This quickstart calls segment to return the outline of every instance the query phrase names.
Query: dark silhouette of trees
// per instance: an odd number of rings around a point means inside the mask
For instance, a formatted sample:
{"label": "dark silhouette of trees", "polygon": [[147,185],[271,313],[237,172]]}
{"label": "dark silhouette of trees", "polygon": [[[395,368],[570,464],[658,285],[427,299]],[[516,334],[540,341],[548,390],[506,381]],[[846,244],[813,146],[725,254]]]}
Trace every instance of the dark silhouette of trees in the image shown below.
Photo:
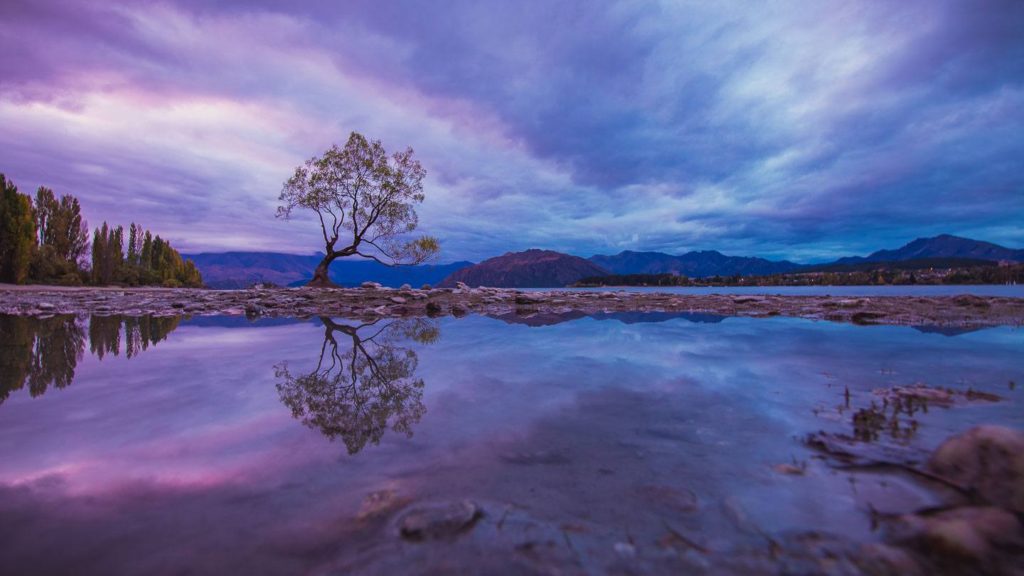
{"label": "dark silhouette of trees", "polygon": [[19,193],[17,187],[1,173],[0,176],[0,282],[15,283],[19,284],[27,281],[29,277],[29,269],[35,248],[36,226],[30,197]]}
{"label": "dark silhouette of trees", "polygon": [[34,214],[38,237],[31,275],[34,281],[75,285],[82,283],[81,269],[89,246],[88,224],[83,218],[78,200],[70,195],[64,195],[58,200],[51,189],[40,187],[37,191],[34,207]]}
{"label": "dark silhouette of trees", "polygon": [[101,285],[115,283],[131,285],[162,285],[168,287],[199,287],[203,286],[201,275],[191,260],[184,260],[169,242],[133,223],[129,227],[127,248],[125,244],[124,231],[122,225],[112,229],[106,222],[94,232],[92,256],[92,273],[93,283]]}
{"label": "dark silhouette of trees", "polygon": [[353,131],[343,149],[334,145],[320,157],[314,157],[298,168],[285,184],[279,197],[278,217],[289,218],[296,207],[314,211],[319,217],[326,254],[315,270],[310,286],[332,286],[328,273],[330,264],[339,257],[358,256],[375,260],[386,265],[417,264],[426,261],[439,251],[439,243],[435,238],[426,236],[404,241],[404,236],[416,229],[418,219],[414,206],[424,200],[422,182],[427,172],[413,156],[412,148],[388,156],[379,140],[370,141]]}
{"label": "dark silhouette of trees", "polygon": [[0,363],[4,368],[0,373],[0,404],[13,392],[27,386],[32,397],[44,394],[51,385],[63,389],[72,382],[77,365],[83,354],[85,338],[84,331],[74,316],[66,315],[41,319],[17,316],[0,315]]}
{"label": "dark silhouette of trees", "polygon": [[133,317],[115,315],[117,316],[92,316],[89,325],[89,333],[90,351],[101,360],[108,354],[119,356],[123,348],[128,359],[132,358],[164,339],[178,326],[180,320],[179,316],[157,317],[149,316]]}
{"label": "dark silhouette of trees", "polygon": [[408,319],[381,321],[370,324],[351,325],[336,322],[329,318],[321,318],[325,329],[324,340],[315,370],[294,375],[285,361],[275,366],[275,376],[281,380],[276,386],[282,401],[291,410],[294,417],[331,439],[341,438],[349,454],[356,454],[369,443],[377,444],[387,429],[411,436],[413,427],[426,411],[422,401],[424,381],[414,376],[419,360],[414,350],[401,344],[413,340],[424,344],[436,341],[440,333],[435,323],[424,319]]}
{"label": "dark silhouette of trees", "polygon": [[[42,318],[7,315],[0,315],[0,386],[0,405],[4,402],[12,392],[27,387],[32,397],[40,396],[52,387],[65,388],[72,383],[78,363],[82,360],[86,344],[86,329],[75,316],[65,315]],[[178,325],[179,317],[156,317],[92,316],[88,326],[89,350],[101,360],[107,354],[120,355],[123,340],[127,358],[132,358],[150,346],[166,338]]]}
{"label": "dark silhouette of trees", "polygon": [[168,242],[133,223],[129,226],[127,240],[123,226],[112,227],[105,222],[94,231],[91,254],[88,223],[82,218],[80,202],[72,194],[57,198],[50,188],[39,187],[34,202],[31,197],[19,193],[15,185],[0,173],[0,282],[19,283],[31,282],[77,285],[90,281],[95,284],[151,285],[201,287],[203,283],[199,271],[191,260],[186,261]]}

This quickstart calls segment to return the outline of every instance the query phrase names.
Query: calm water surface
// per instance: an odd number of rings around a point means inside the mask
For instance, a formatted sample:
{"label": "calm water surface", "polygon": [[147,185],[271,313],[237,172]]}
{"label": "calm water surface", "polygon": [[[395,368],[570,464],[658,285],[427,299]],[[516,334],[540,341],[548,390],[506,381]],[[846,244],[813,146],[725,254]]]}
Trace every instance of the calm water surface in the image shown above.
{"label": "calm water surface", "polygon": [[[866,296],[947,296],[965,294],[985,296],[1024,298],[1024,285],[868,285],[864,286],[743,286],[721,287],[611,287],[589,288],[564,288],[564,290],[585,291],[597,291],[660,292],[665,293],[703,295],[707,294],[750,295],[768,294],[772,295],[839,296],[859,297]],[[552,290],[550,289],[526,289],[530,290]]]}
{"label": "calm water surface", "polygon": [[[594,572],[663,551],[681,536],[692,557],[766,548],[771,539],[809,530],[861,541],[874,539],[868,509],[900,511],[928,504],[935,497],[909,480],[875,478],[830,470],[800,439],[817,430],[851,434],[850,412],[872,403],[872,389],[915,383],[996,393],[1005,401],[929,411],[880,432],[878,440],[931,450],[946,437],[982,422],[1024,427],[1019,385],[1024,382],[1024,332],[1006,327],[964,332],[880,326],[865,327],[790,319],[754,319],[677,315],[609,314],[560,322],[558,317],[383,321],[366,327],[344,320],[246,322],[232,317],[194,320],[95,318],[90,322],[58,317],[40,321],[0,316],[0,574],[272,574],[395,573],[469,565],[486,572],[570,564]],[[396,518],[412,506],[474,500],[485,513],[468,532],[435,542],[406,542],[397,535]],[[777,464],[807,467],[804,475],[779,474]]]}

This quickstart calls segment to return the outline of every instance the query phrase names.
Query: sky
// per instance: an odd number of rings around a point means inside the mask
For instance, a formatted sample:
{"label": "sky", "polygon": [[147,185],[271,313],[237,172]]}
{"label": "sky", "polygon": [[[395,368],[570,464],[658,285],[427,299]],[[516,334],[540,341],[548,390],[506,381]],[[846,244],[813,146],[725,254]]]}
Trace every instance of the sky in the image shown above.
{"label": "sky", "polygon": [[243,250],[311,253],[324,248],[313,214],[285,221],[274,218],[281,186],[299,164],[358,131],[394,150],[411,147],[428,172],[419,230],[442,240],[441,262],[475,260],[538,246],[585,256],[630,250],[680,253],[697,249],[808,262],[896,247],[917,237],[951,233],[1024,248],[1024,1],[619,2],[530,0],[513,2],[256,1],[121,2],[6,0],[0,3],[0,169],[26,193],[41,185],[79,197],[90,224],[141,222],[185,252]]}

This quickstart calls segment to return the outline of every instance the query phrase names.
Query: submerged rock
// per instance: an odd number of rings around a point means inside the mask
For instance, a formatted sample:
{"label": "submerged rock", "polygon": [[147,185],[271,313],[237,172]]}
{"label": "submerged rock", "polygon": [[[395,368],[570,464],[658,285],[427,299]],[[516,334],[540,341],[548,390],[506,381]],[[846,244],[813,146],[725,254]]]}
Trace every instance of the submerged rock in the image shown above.
{"label": "submerged rock", "polygon": [[398,526],[400,536],[405,539],[415,541],[452,538],[469,529],[482,514],[482,510],[473,502],[468,499],[455,502],[425,505],[416,507],[408,511],[399,519]]}
{"label": "submerged rock", "polygon": [[1014,514],[996,507],[961,507],[930,514],[905,515],[894,529],[894,540],[908,544],[933,558],[942,558],[974,564],[991,564],[1000,562],[998,550],[1019,549],[1024,542],[1021,523]]}
{"label": "submerged rock", "polygon": [[966,488],[972,489],[989,502],[1020,513],[1024,512],[1024,433],[1010,428],[989,425],[975,427],[962,434],[946,440],[934,453],[928,463],[929,469],[939,475]]}

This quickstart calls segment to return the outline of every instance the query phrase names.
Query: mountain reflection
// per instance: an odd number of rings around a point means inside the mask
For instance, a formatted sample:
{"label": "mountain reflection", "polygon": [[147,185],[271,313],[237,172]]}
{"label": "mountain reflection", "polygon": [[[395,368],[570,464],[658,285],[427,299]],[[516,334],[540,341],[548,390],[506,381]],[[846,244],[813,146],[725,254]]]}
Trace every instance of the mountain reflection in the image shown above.
{"label": "mountain reflection", "polygon": [[275,366],[275,376],[281,381],[276,385],[282,402],[290,408],[294,417],[331,439],[341,438],[350,454],[356,454],[369,443],[377,444],[387,429],[412,437],[412,426],[420,420],[426,409],[422,401],[424,382],[422,378],[414,378],[419,359],[412,348],[403,345],[413,341],[423,344],[430,344],[437,340],[440,333],[437,325],[428,319],[389,319],[367,324],[345,324],[326,318],[320,318],[325,330],[323,342],[315,369],[308,372],[292,373],[286,361]]}
{"label": "mountain reflection", "polygon": [[[42,318],[0,315],[0,365],[4,368],[0,375],[0,405],[14,392],[27,386],[31,397],[41,396],[52,386],[59,389],[70,385],[74,378],[76,368],[83,356],[86,344],[86,328],[83,321],[72,315],[64,315]],[[106,354],[120,355],[122,348],[122,332],[126,357],[131,358],[164,338],[178,326],[178,317],[163,318],[111,316],[94,316],[88,323],[89,350],[101,360]]]}

